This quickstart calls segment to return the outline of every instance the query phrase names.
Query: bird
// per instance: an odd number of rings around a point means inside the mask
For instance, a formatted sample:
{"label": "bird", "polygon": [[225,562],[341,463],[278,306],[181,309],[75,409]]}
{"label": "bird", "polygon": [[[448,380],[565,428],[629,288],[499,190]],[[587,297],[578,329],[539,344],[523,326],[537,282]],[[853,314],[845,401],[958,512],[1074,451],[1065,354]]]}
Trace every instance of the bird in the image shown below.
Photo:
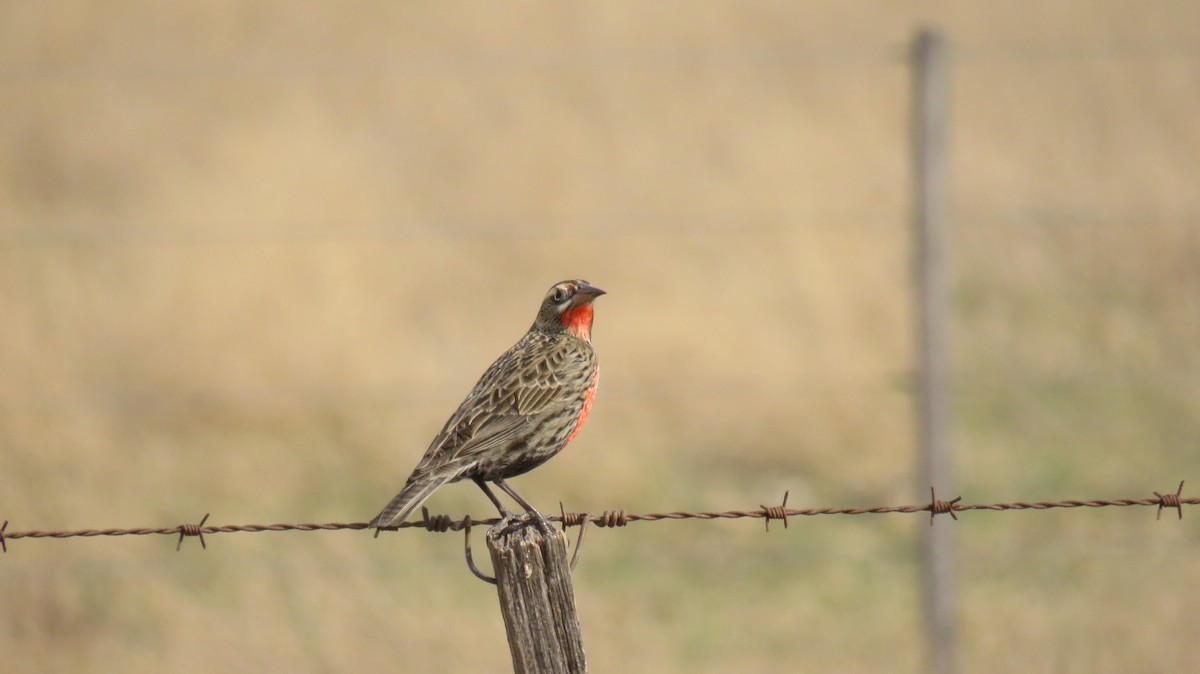
{"label": "bird", "polygon": [[593,300],[607,293],[582,279],[560,281],[546,292],[531,328],[487,369],[432,442],[398,494],[367,525],[377,531],[398,526],[443,485],[465,479],[473,480],[496,507],[504,521],[515,517],[488,486],[489,482],[503,490],[545,527],[547,521],[505,481],[536,468],[560,452],[582,430],[593,405],[599,379],[598,359],[590,341],[594,315]]}

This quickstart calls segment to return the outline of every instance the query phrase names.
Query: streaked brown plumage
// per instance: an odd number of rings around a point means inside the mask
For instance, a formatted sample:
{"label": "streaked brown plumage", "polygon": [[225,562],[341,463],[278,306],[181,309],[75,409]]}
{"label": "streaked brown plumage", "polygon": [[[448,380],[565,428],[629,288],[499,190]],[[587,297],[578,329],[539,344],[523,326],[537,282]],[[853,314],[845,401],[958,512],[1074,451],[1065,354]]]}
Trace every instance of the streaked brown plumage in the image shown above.
{"label": "streaked brown plumage", "polygon": [[589,338],[593,318],[592,301],[605,292],[581,280],[567,280],[550,288],[529,331],[487,369],[482,377],[436,437],[398,495],[369,523],[373,529],[399,525],[440,486],[469,477],[478,484],[504,517],[510,515],[486,484],[492,481],[533,514],[534,510],[504,480],[530,471],[556,455],[577,434],[589,414],[598,381],[598,364]]}

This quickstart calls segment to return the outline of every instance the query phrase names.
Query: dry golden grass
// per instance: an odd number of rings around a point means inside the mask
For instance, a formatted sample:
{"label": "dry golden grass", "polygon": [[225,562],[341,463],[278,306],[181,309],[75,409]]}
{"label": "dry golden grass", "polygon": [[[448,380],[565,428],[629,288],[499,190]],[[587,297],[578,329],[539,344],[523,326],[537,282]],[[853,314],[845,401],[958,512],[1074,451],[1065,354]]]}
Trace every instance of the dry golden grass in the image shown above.
{"label": "dry golden grass", "polygon": [[[0,8],[0,511],[12,529],[171,525],[211,512],[215,523],[366,520],[391,496],[440,424],[490,360],[526,329],[542,291],[561,277],[584,276],[604,288],[595,333],[605,378],[592,423],[566,454],[518,483],[531,500],[583,510],[749,507],[791,491],[796,506],[915,502],[911,413],[907,128],[908,75],[896,51],[922,22],[939,22],[962,47],[953,80],[954,346],[959,473],[967,500],[1134,496],[1200,476],[1200,115],[1200,68],[1194,49],[1200,2],[1076,2],[843,4],[684,3],[504,6],[207,2],[187,9],[132,2],[13,3]],[[176,555],[166,539],[15,541],[0,566],[0,651],[13,671],[504,671],[509,659],[492,589],[466,576],[458,538],[407,532],[374,539],[360,533],[221,535]],[[915,518],[805,519],[765,537],[755,523],[670,523],[592,532],[576,582],[592,671],[921,672]],[[1191,663],[1200,566],[1176,563],[1200,548],[1194,520],[1157,522],[1142,510],[970,515],[960,522],[963,654],[970,672],[1184,671]],[[435,512],[487,514],[474,487],[453,486],[430,501]]]}

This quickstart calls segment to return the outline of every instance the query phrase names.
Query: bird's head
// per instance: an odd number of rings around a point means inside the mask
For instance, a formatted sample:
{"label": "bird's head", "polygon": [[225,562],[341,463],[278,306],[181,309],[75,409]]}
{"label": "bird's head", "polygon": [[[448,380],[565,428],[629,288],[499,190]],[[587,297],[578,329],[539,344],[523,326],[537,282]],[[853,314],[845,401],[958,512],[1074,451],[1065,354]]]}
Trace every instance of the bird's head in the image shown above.
{"label": "bird's head", "polygon": [[592,300],[606,293],[583,280],[567,280],[556,284],[548,291],[541,305],[534,327],[547,332],[567,331],[579,338],[590,342],[590,332],[593,320]]}

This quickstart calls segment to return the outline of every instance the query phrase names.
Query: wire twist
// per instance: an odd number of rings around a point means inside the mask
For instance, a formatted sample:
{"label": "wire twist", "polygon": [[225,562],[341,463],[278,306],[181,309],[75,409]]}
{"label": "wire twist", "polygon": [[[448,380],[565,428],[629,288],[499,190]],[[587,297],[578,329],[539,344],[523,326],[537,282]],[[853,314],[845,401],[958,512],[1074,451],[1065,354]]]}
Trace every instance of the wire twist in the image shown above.
{"label": "wire twist", "polygon": [[[454,529],[457,523],[447,514],[440,514],[431,518],[427,507],[422,506],[422,519],[421,523],[426,530],[430,532],[442,533]],[[468,522],[464,519],[462,527],[468,526]]]}
{"label": "wire twist", "polygon": [[[625,527],[631,519],[624,510],[619,510],[615,511],[605,511],[595,518],[589,520],[597,526],[609,528],[620,527]],[[584,518],[589,516],[584,512]]]}

